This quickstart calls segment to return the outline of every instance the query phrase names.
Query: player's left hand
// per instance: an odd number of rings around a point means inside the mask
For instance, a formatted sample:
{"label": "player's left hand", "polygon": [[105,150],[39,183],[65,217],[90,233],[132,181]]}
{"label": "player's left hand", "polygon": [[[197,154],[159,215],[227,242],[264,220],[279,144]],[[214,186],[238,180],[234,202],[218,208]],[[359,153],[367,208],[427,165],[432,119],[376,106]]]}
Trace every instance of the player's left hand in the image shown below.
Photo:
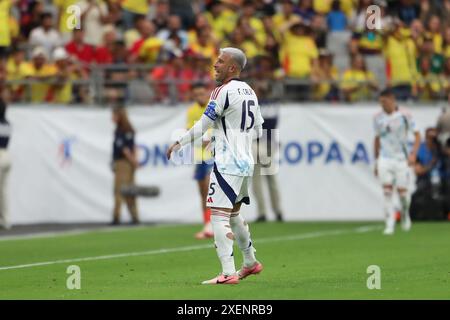
{"label": "player's left hand", "polygon": [[176,142],[169,147],[166,153],[167,159],[170,160],[172,152],[175,151],[179,150],[181,147],[180,143],[178,141]]}

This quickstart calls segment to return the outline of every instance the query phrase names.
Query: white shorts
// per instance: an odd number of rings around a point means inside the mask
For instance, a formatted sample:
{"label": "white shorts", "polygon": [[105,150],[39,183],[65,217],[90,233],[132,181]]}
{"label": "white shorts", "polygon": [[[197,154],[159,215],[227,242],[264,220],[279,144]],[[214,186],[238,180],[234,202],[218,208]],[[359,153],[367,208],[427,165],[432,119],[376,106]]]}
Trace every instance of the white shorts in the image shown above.
{"label": "white shorts", "polygon": [[246,204],[250,204],[250,199],[248,193],[249,182],[251,177],[247,176],[240,176],[223,174],[217,171],[215,166],[210,175],[210,179],[209,190],[206,203],[207,207],[229,208],[233,208],[235,204],[242,202]]}
{"label": "white shorts", "polygon": [[388,159],[384,158],[380,158],[377,163],[378,173],[378,177],[382,185],[392,185],[398,188],[402,188],[409,189],[410,181],[410,169],[406,160]]}

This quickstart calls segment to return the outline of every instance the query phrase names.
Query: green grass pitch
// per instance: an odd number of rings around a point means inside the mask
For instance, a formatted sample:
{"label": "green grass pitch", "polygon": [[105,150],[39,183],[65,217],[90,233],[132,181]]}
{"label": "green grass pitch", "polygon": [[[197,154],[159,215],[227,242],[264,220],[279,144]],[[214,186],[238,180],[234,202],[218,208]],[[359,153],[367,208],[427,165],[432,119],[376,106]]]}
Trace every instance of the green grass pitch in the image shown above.
{"label": "green grass pitch", "polygon": [[[193,239],[193,234],[200,229],[198,225],[142,227],[88,232],[54,237],[0,241],[0,299],[242,299],[450,299],[450,223],[414,223],[411,232],[405,233],[398,228],[394,236],[382,236],[382,223],[280,223],[251,224],[251,229],[257,252],[257,257],[266,267],[260,275],[247,278],[237,285],[215,286],[200,285],[201,281],[217,275],[221,269],[211,240],[200,241]],[[81,290],[68,290],[65,284],[69,276],[66,272],[69,265],[78,265],[81,270]],[[369,290],[366,285],[369,275],[366,268],[371,265],[378,265],[381,271],[381,289]],[[235,246],[236,267],[241,265],[241,255]]]}

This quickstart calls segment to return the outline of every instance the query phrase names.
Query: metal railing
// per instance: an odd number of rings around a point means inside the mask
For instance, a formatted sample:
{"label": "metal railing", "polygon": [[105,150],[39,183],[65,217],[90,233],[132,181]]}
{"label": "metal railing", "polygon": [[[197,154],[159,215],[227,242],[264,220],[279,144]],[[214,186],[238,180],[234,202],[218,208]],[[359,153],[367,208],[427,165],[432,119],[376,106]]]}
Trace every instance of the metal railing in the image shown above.
{"label": "metal railing", "polygon": [[[89,65],[83,66],[89,69],[89,77],[85,79],[76,79],[63,81],[57,77],[51,77],[44,79],[30,78],[18,80],[6,80],[6,87],[12,102],[22,103],[54,103],[107,105],[119,101],[129,104],[159,104],[174,105],[180,102],[190,101],[188,87],[199,79],[187,80],[172,78],[161,80],[151,79],[150,72],[154,66],[146,64],[115,64],[111,65]],[[282,102],[303,101],[322,101],[345,102],[373,101],[377,99],[378,88],[370,88],[374,81],[325,80],[315,81],[306,79],[286,78],[273,80],[254,78],[244,79],[255,87],[261,82],[268,82],[269,91],[267,95],[273,100]],[[450,77],[430,80],[422,80],[423,87],[416,96],[410,95],[410,101],[445,101],[450,91]],[[37,101],[32,97],[37,85],[46,85],[48,91],[51,87],[55,92],[68,83],[71,87],[70,100],[64,102],[48,99]],[[319,87],[324,84],[328,85],[328,91],[318,96]],[[343,86],[344,82],[347,86],[350,84],[357,88],[355,92],[348,91]],[[214,81],[210,78],[207,84],[213,89]],[[433,89],[429,85],[439,86],[439,90]],[[402,83],[391,83],[394,87]],[[41,86],[41,90],[46,90]]]}

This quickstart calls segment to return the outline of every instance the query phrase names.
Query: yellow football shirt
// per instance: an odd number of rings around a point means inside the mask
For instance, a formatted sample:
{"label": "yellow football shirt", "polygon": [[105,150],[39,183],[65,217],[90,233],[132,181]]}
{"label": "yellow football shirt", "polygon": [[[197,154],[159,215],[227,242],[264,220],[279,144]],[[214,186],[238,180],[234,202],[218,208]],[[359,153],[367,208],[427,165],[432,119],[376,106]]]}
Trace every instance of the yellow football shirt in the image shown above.
{"label": "yellow football shirt", "polygon": [[357,89],[350,94],[350,100],[353,101],[363,99],[368,97],[370,93],[369,86],[367,82],[375,82],[375,77],[373,73],[369,71],[358,70],[352,69],[348,69],[350,70],[345,71],[342,77],[341,88],[342,90]]}
{"label": "yellow football shirt", "polygon": [[158,57],[161,48],[164,42],[160,39],[155,37],[151,37],[147,39],[146,39],[142,45],[139,51],[139,56],[143,59],[145,63],[155,63]]}
{"label": "yellow football shirt", "polygon": [[126,9],[126,10],[134,13],[146,15],[149,9],[148,1],[146,0],[123,0],[121,4],[122,8]]}
{"label": "yellow football shirt", "polygon": [[9,14],[12,2],[10,1],[12,0],[0,0],[0,47],[9,47],[11,44],[11,34],[10,25]]}
{"label": "yellow football shirt", "polygon": [[69,18],[72,14],[73,13],[68,13],[67,10],[71,5],[75,5],[80,1],[78,0],[53,0],[53,3],[60,11],[59,32],[65,33],[72,32],[68,25]]}
{"label": "yellow football shirt", "polygon": [[287,76],[300,78],[309,76],[312,70],[312,60],[318,58],[318,49],[313,39],[307,36],[297,36],[288,31],[285,35],[282,47],[281,61]]}
{"label": "yellow football shirt", "polygon": [[384,48],[384,53],[390,69],[390,80],[394,83],[413,83],[417,76],[416,59],[416,50],[414,42],[409,39],[397,39],[391,36],[387,40],[387,42]]}
{"label": "yellow football shirt", "polygon": [[[47,78],[52,76],[57,73],[57,69],[55,65],[51,64],[45,64],[42,68],[38,69],[31,63],[27,63],[25,69],[26,67],[26,76],[35,78],[39,79],[40,78]],[[50,88],[50,84],[46,83],[32,83],[31,86],[31,102],[38,103],[44,102],[47,96],[49,88]]]}

